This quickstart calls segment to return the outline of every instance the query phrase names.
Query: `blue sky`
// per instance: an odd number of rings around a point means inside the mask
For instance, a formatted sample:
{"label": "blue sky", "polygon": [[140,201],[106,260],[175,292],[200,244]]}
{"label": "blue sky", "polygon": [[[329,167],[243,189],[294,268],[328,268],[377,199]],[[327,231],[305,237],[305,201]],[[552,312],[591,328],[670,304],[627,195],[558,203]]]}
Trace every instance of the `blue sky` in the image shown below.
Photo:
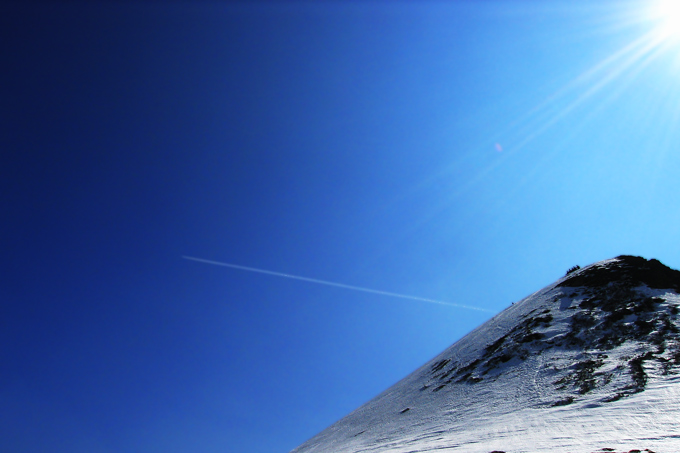
{"label": "blue sky", "polygon": [[[568,268],[623,254],[641,255],[680,269],[678,169],[680,138],[680,45],[675,37],[658,38],[659,23],[648,16],[648,2],[453,2],[191,2],[4,3],[0,10],[2,195],[0,305],[0,450],[19,452],[287,452],[399,380],[498,311],[559,278]],[[478,307],[478,311],[368,293],[182,259],[185,255],[348,285]]]}

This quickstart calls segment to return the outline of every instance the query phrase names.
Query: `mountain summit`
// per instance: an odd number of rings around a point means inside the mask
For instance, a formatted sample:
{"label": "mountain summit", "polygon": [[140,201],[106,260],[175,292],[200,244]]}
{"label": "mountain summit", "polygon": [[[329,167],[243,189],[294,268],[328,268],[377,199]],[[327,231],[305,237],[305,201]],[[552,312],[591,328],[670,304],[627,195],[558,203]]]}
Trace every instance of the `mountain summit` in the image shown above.
{"label": "mountain summit", "polygon": [[412,374],[294,450],[294,453],[331,452],[484,452],[536,452],[583,453],[611,451],[680,452],[680,271],[670,269],[658,261],[631,256],[620,256],[581,268],[571,268],[565,277],[509,307],[470,333]]}

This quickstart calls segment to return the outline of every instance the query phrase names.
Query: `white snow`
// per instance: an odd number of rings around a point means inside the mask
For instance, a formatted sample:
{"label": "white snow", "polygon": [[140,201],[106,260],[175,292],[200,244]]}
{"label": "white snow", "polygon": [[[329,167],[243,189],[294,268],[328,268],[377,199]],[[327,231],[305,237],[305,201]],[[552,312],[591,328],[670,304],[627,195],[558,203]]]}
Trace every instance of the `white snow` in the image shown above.
{"label": "white snow", "polygon": [[[572,338],[587,338],[590,328],[574,331],[572,321],[580,303],[593,295],[583,288],[558,287],[561,280],[511,306],[469,334],[406,378],[297,448],[291,453],[340,452],[484,452],[501,451],[509,453],[529,452],[582,453],[601,451],[628,451],[680,452],[680,373],[661,369],[666,352],[657,354],[661,359],[642,361],[647,380],[644,391],[631,392],[631,369],[627,363],[651,347],[649,343],[630,339],[613,348],[598,349],[563,346]],[[674,291],[636,287],[637,296],[663,298],[659,311],[680,304],[680,297]],[[579,272],[612,264],[617,260],[608,260],[583,268]],[[635,323],[638,315],[627,315],[620,323]],[[537,335],[541,338],[532,342],[529,334]]]}

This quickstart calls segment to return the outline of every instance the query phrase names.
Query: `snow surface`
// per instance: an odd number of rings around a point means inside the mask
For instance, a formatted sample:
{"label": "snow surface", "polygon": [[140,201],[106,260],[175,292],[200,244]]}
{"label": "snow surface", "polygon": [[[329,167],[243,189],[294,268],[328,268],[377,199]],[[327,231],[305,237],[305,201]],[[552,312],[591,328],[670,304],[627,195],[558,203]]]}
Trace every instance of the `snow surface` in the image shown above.
{"label": "snow surface", "polygon": [[622,282],[610,282],[599,287],[569,287],[569,279],[617,269],[624,262],[613,258],[580,270],[514,304],[472,332],[403,380],[292,451],[296,453],[331,452],[513,452],[547,452],[574,453],[604,451],[627,452],[634,450],[660,452],[680,452],[680,332],[677,312],[680,299],[676,289],[662,289]]}

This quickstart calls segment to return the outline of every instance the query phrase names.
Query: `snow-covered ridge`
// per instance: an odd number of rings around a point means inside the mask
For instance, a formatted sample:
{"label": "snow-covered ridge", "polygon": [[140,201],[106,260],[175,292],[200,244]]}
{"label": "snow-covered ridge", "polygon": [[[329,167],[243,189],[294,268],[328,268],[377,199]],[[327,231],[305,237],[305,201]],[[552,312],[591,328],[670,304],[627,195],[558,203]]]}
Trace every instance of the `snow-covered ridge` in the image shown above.
{"label": "snow-covered ridge", "polygon": [[[298,452],[405,452],[440,451],[490,452],[595,451],[608,448],[624,451],[647,448],[656,451],[680,451],[680,423],[658,414],[677,412],[680,406],[680,323],[678,314],[680,273],[656,261],[637,257],[621,256],[576,270],[555,283],[514,304],[469,334],[409,376],[293,451]],[[649,398],[659,399],[664,404],[650,417]],[[624,423],[624,419],[636,420],[634,427]]]}

